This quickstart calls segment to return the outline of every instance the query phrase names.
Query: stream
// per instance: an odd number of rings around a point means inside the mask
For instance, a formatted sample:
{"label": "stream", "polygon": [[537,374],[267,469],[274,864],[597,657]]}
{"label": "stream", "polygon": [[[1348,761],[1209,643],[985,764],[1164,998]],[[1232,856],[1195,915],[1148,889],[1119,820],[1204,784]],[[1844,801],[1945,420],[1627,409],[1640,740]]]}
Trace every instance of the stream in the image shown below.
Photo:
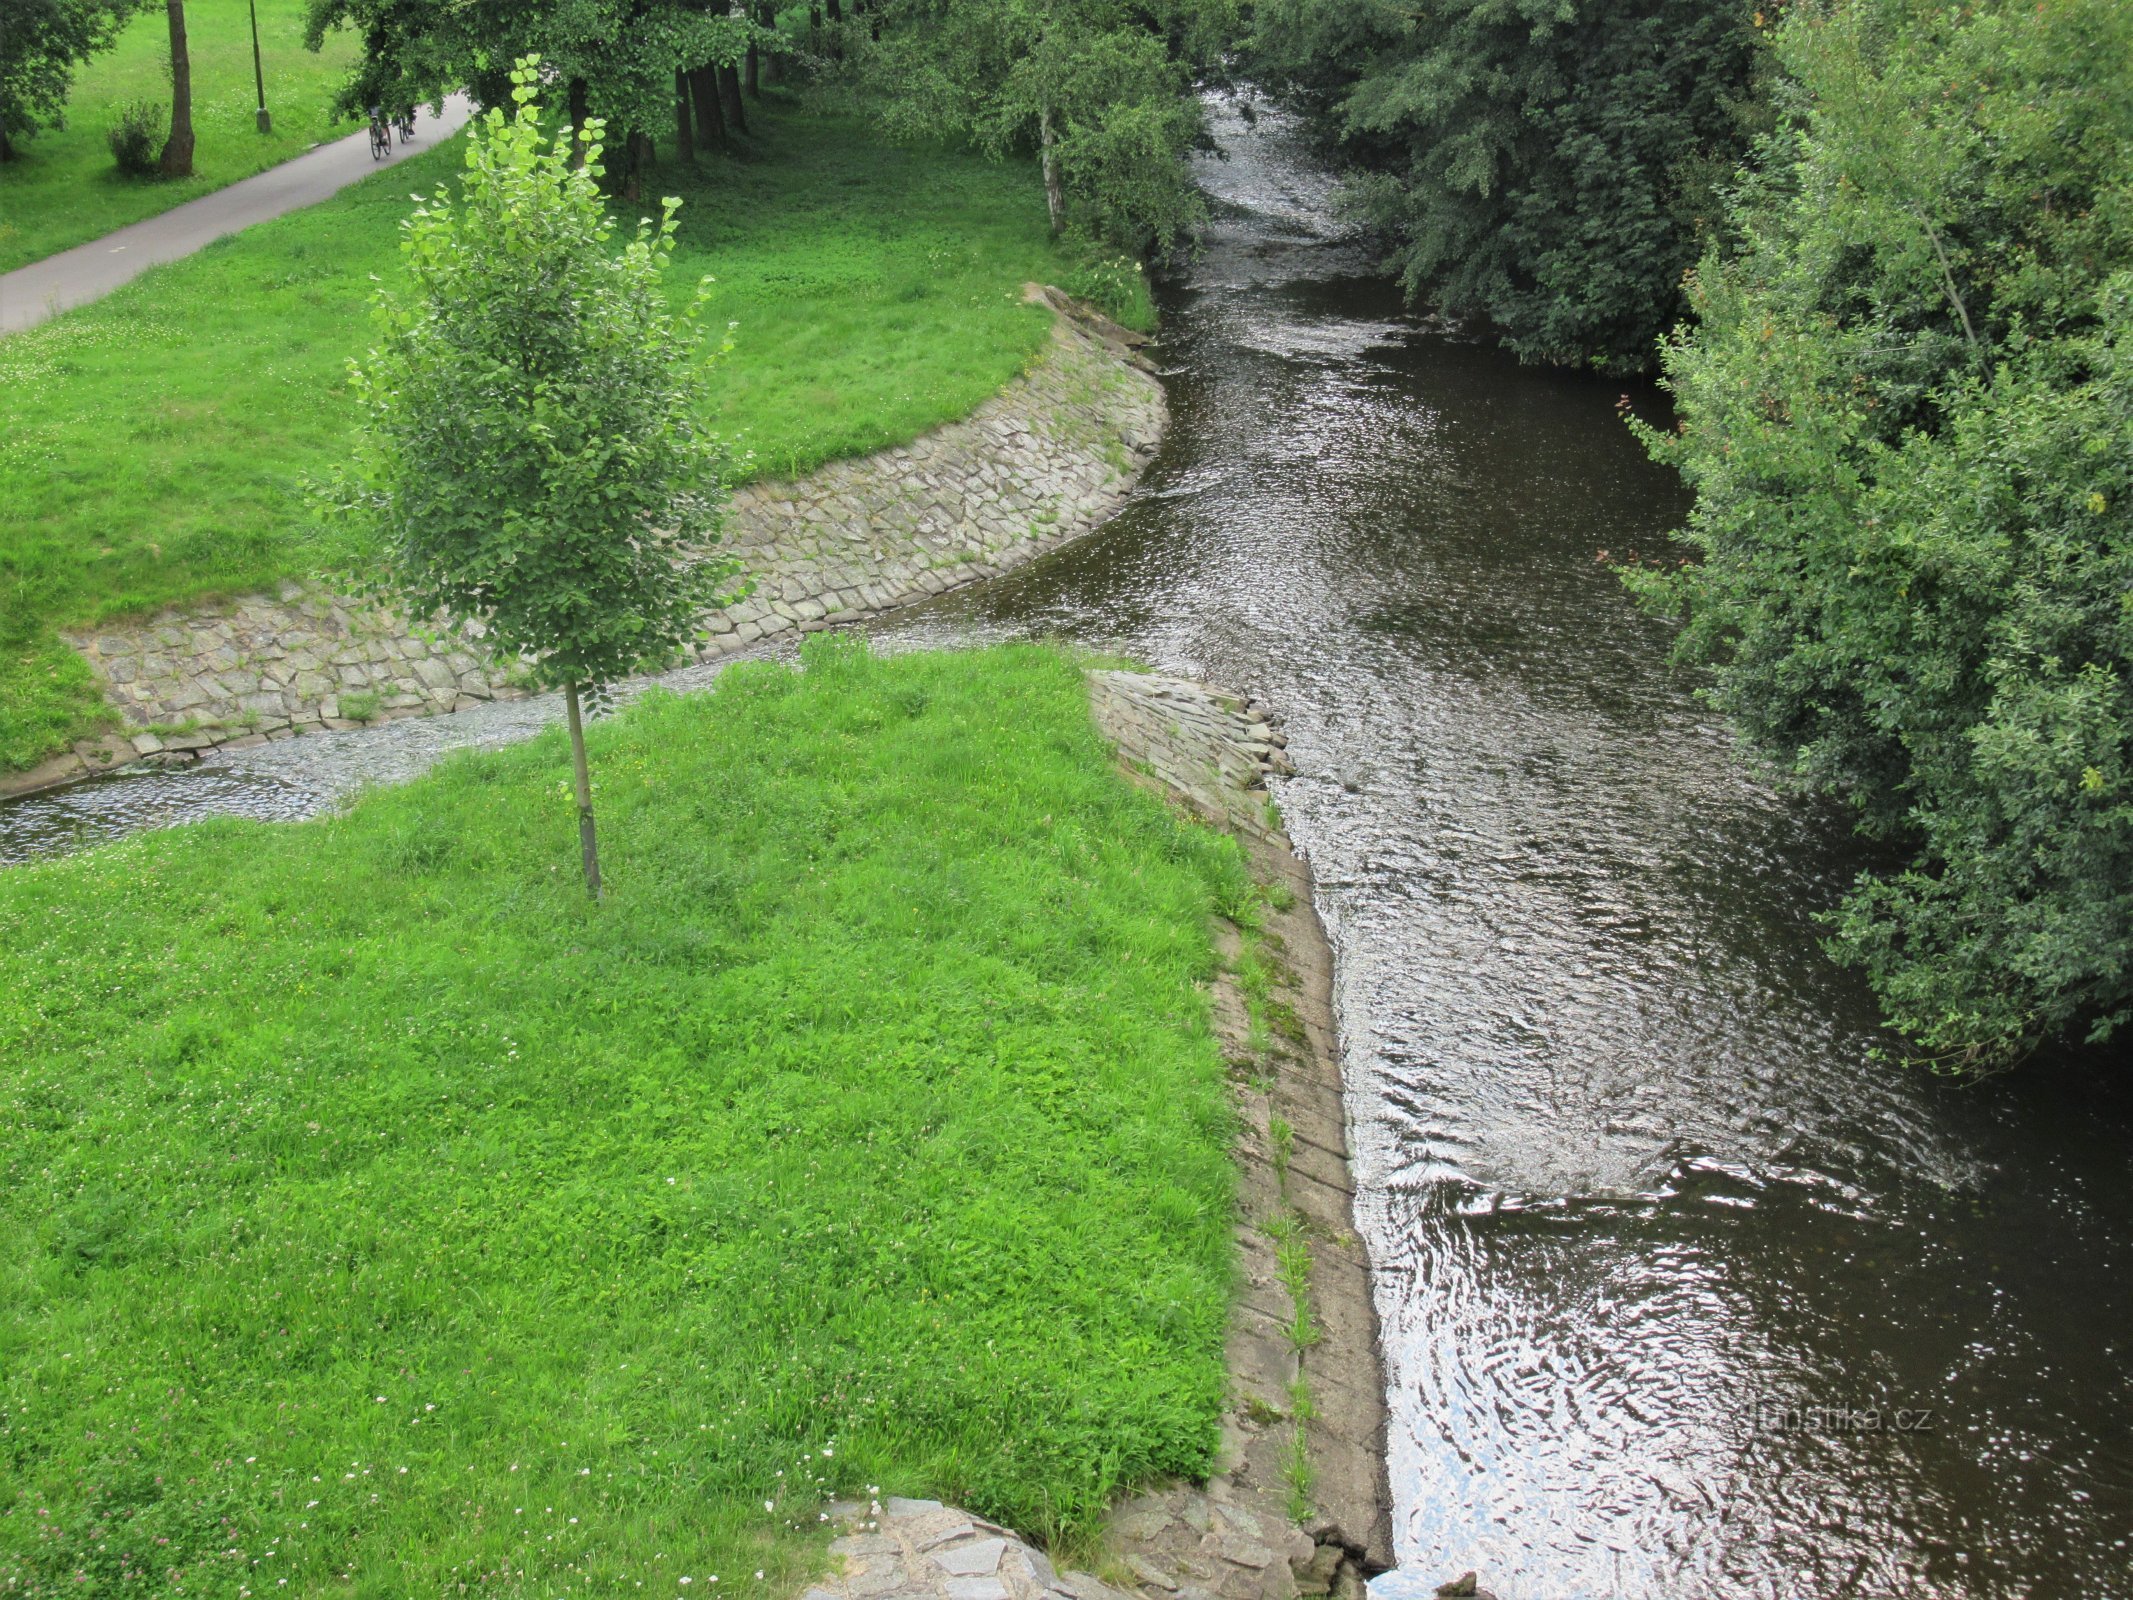
{"label": "stream", "polygon": [[[1821,953],[1816,922],[1861,864],[1841,817],[1761,783],[1597,555],[1656,545],[1685,509],[1680,483],[1647,461],[1616,415],[1622,384],[1534,369],[1412,317],[1334,220],[1330,177],[1282,116],[1215,104],[1222,156],[1201,162],[1218,213],[1204,253],[1163,290],[1173,431],[1132,506],[1098,533],[1011,575],[878,623],[875,637],[898,647],[1065,635],[1259,694],[1285,712],[1295,768],[1277,798],[1314,871],[1335,952],[1359,1200],[1384,1332],[1399,1569],[1375,1581],[1378,1600],[1419,1600],[1470,1567],[1503,1599],[2133,1596],[2133,1109],[2092,1063],[2053,1058],[1985,1087],[1946,1083],[1889,1061],[1864,985]],[[367,782],[408,776],[449,746],[523,738],[551,713],[531,701],[221,754],[194,770],[103,780],[0,808],[0,861],[208,813],[298,817]]]}

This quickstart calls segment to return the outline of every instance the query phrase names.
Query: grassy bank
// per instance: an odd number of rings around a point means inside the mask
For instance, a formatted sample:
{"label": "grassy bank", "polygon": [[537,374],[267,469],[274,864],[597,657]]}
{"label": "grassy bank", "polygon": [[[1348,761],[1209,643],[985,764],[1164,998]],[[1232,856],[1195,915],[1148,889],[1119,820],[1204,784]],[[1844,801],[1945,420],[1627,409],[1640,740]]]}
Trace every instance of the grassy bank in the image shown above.
{"label": "grassy bank", "polygon": [[[367,341],[373,278],[396,271],[396,231],[413,189],[430,187],[456,170],[459,149],[449,147],[396,165],[329,202],[239,235],[40,328],[0,341],[0,766],[26,767],[93,724],[101,703],[53,628],[307,574],[335,557],[304,510],[302,484],[341,458],[351,418],[344,364]],[[706,271],[719,279],[718,315],[738,322],[735,351],[721,368],[715,423],[754,456],[751,470],[783,475],[904,440],[969,411],[1012,377],[1043,344],[1049,314],[1019,302],[1023,282],[1073,276],[1047,235],[1042,194],[1024,168],[953,153],[886,148],[865,123],[761,107],[749,151],[657,174],[657,189],[684,198],[675,285],[684,290]]]}
{"label": "grassy bank", "polygon": [[804,673],[744,664],[708,696],[650,701],[593,736],[612,897],[590,908],[577,880],[563,740],[467,759],[319,824],[199,826],[0,875],[0,1367],[0,1594],[112,1593],[122,1571],[182,1569],[185,1593],[376,1595],[487,1591],[784,1595],[813,1554],[785,1525],[814,1523],[801,1464],[836,1488],[943,1493],[1042,1531],[1083,1519],[1123,1479],[1206,1468],[1222,1399],[1231,1204],[1227,1097],[1203,999],[1210,908],[1243,871],[1231,842],[1182,824],[1110,772],[1072,663],[1036,647],[872,662],[827,645]]}
{"label": "grassy bank", "polygon": [[264,137],[256,131],[254,67],[247,0],[189,0],[186,11],[197,145],[193,178],[173,181],[122,178],[114,167],[106,136],[124,105],[142,100],[156,103],[168,118],[168,26],[161,5],[134,20],[112,50],[94,58],[77,73],[64,128],[44,130],[20,145],[21,159],[0,166],[0,272],[7,271],[170,208],[300,154],[314,143],[353,132],[351,124],[332,124],[326,107],[356,54],[352,36],[336,34],[317,55],[302,48],[304,0],[257,0],[261,54],[273,131]]}

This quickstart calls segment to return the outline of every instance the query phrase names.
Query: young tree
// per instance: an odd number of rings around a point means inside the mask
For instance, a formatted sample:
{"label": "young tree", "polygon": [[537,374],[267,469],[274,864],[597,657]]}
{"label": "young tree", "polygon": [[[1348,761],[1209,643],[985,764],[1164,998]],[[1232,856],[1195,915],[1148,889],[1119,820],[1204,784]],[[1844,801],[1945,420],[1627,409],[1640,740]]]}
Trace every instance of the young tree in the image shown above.
{"label": "young tree", "polygon": [[75,67],[110,44],[138,7],[138,0],[7,0],[0,8],[0,162],[14,160],[18,141],[61,120]]}
{"label": "young tree", "polygon": [[189,47],[187,39],[184,0],[166,0],[172,96],[172,109],[169,133],[157,164],[164,177],[184,177],[192,174],[195,141],[192,119]]}
{"label": "young tree", "polygon": [[615,228],[598,189],[600,122],[583,164],[573,163],[569,129],[544,142],[536,112],[538,57],[527,57],[511,73],[513,115],[492,108],[471,131],[460,193],[441,188],[402,225],[408,292],[380,292],[378,346],[351,366],[362,422],[356,459],[330,503],[366,531],[374,563],[367,585],[417,619],[434,617],[502,662],[520,662],[566,697],[586,888],[597,898],[601,883],[583,728],[584,707],[627,675],[670,661],[738,568],[711,552],[719,529],[723,452],[701,423],[707,357],[701,320],[709,279],[682,315],[670,313],[661,282],[673,248],[675,199],[616,255],[607,244]]}

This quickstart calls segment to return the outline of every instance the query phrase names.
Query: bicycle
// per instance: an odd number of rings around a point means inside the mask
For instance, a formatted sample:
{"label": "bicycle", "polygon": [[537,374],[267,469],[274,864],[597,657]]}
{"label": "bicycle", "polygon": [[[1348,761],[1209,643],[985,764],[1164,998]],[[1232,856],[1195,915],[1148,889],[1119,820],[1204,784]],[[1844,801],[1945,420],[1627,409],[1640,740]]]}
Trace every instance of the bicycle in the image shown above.
{"label": "bicycle", "polygon": [[400,142],[404,145],[412,144],[415,138],[416,128],[416,114],[414,108],[408,108],[396,117],[395,122],[400,138]]}
{"label": "bicycle", "polygon": [[369,114],[369,139],[370,151],[374,160],[385,160],[391,153],[391,132],[381,108],[372,107]]}

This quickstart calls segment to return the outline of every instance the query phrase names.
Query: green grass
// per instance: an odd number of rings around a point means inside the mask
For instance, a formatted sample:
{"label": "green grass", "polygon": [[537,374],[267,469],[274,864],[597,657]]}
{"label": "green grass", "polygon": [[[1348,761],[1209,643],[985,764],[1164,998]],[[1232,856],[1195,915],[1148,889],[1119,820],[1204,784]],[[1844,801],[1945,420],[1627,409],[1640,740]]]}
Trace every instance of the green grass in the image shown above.
{"label": "green grass", "polygon": [[[374,279],[397,271],[396,231],[414,189],[429,189],[458,169],[457,145],[399,163],[326,203],[240,234],[40,328],[0,341],[0,767],[25,767],[93,727],[102,709],[86,679],[51,676],[55,628],[309,574],[339,555],[306,513],[302,486],[342,458],[352,414],[344,366],[368,339]],[[1027,167],[949,152],[888,148],[865,123],[763,107],[750,153],[657,173],[657,191],[684,197],[676,291],[708,271],[720,281],[715,317],[738,322],[735,351],[719,369],[716,421],[760,474],[785,475],[906,440],[969,411],[1021,370],[1046,340],[1050,314],[1019,301],[1024,281],[1071,276],[1077,264],[1051,246],[1040,191]],[[1126,314],[1146,317],[1145,289],[1138,285]]]}
{"label": "green grass", "polygon": [[611,897],[584,899],[562,737],[449,765],[320,823],[196,825],[0,876],[0,1493],[0,1594],[113,1594],[123,1570],[182,1570],[183,1593],[399,1596],[436,1593],[786,1595],[816,1555],[801,1462],[834,1489],[943,1494],[1039,1533],[1085,1532],[1107,1494],[1148,1474],[1205,1472],[1216,1444],[1231,1263],[1230,1111],[1204,997],[1214,885],[1240,870],[1233,843],[1180,821],[1110,771],[1073,662],[1035,646],[874,662],[833,641],[810,649],[808,671],[742,664],[706,696],[654,698],[591,735]]}
{"label": "green grass", "polygon": [[144,100],[159,103],[168,126],[168,26],[160,4],[131,23],[112,50],[93,59],[76,74],[64,129],[47,129],[19,143],[20,160],[0,166],[0,272],[7,271],[173,207],[297,155],[315,143],[352,132],[353,125],[331,123],[327,105],[356,55],[352,35],[334,34],[317,55],[302,48],[304,0],[258,0],[261,52],[274,131],[262,137],[255,125],[256,97],[247,0],[189,0],[186,9],[196,137],[195,176],[186,180],[128,179],[116,173],[106,136],[123,104]]}

